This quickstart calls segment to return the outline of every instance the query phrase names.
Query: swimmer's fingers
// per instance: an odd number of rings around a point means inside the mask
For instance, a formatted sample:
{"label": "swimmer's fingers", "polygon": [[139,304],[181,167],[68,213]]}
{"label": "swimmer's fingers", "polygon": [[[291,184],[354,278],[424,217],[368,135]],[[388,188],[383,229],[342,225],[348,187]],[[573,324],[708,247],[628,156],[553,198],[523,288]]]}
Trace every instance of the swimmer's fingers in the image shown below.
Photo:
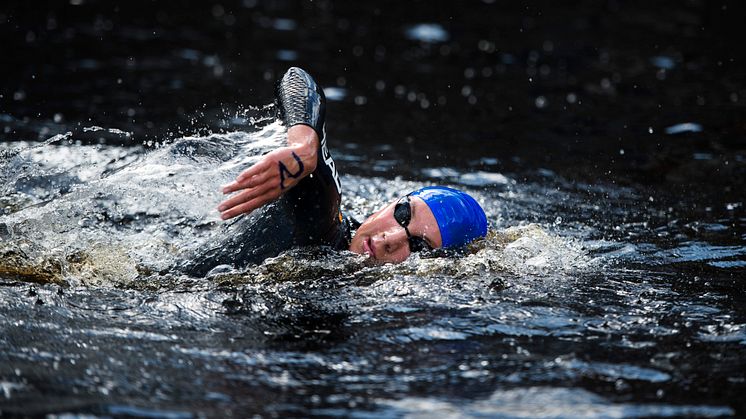
{"label": "swimmer's fingers", "polygon": [[230,193],[248,187],[255,186],[261,183],[261,178],[255,179],[256,177],[268,172],[271,167],[270,163],[266,158],[255,164],[238,175],[236,179],[232,182],[222,186],[221,189],[224,194]]}
{"label": "swimmer's fingers", "polygon": [[221,213],[221,219],[226,220],[245,213],[249,213],[258,208],[274,200],[278,195],[275,191],[271,190],[246,202],[235,206]]}
{"label": "swimmer's fingers", "polygon": [[271,155],[275,153],[271,153],[266,155],[263,159],[241,173],[236,177],[236,182],[242,182],[253,177],[269,170],[273,165],[273,159]]}
{"label": "swimmer's fingers", "polygon": [[234,181],[228,184],[222,186],[222,192],[225,194],[231,193],[239,190],[257,187],[263,184],[272,178],[272,172],[266,169],[265,171],[252,176],[247,178],[238,178]]}
{"label": "swimmer's fingers", "polygon": [[[254,188],[246,189],[221,203],[218,207],[219,212],[224,213],[240,205],[250,201],[269,192],[273,191],[276,187],[271,181]],[[279,196],[279,192],[275,194]]]}
{"label": "swimmer's fingers", "polygon": [[[292,146],[279,149],[265,155],[262,160],[240,174],[235,181],[223,186],[222,190],[225,194],[237,192],[235,195],[221,203],[217,208],[221,213],[221,218],[228,219],[244,213],[250,212],[269,202],[280,197],[283,193],[297,184],[302,178],[315,169],[315,153],[307,153],[303,147]],[[304,164],[304,159],[311,161]]]}

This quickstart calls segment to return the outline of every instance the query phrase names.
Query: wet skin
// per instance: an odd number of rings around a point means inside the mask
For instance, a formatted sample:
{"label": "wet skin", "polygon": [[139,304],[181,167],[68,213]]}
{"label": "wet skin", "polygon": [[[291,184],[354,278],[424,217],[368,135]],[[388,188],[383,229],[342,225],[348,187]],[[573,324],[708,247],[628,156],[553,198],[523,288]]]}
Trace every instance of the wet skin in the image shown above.
{"label": "wet skin", "polygon": [[[288,146],[280,148],[264,156],[260,161],[241,173],[235,181],[223,186],[222,190],[224,194],[238,192],[218,206],[222,219],[227,219],[248,213],[276,199],[302,178],[315,170],[319,138],[313,129],[304,125],[295,125],[288,130]],[[360,254],[367,254],[375,263],[399,263],[407,259],[411,254],[406,230],[394,219],[394,209],[398,198],[367,218],[358,229],[350,244],[349,251]],[[410,235],[423,238],[432,249],[442,247],[442,239],[436,219],[427,204],[418,197],[410,197],[411,217],[408,227]],[[280,168],[284,168],[286,172],[299,174],[299,176],[284,179]]]}
{"label": "wet skin", "polygon": [[260,207],[269,203],[278,198],[285,192],[297,184],[302,178],[315,171],[317,160],[317,150],[319,146],[319,138],[313,129],[305,125],[295,125],[288,130],[288,146],[279,148],[267,154],[258,162],[237,176],[236,180],[222,187],[222,193],[227,194],[238,192],[218,205],[218,209],[223,220],[249,213]]}

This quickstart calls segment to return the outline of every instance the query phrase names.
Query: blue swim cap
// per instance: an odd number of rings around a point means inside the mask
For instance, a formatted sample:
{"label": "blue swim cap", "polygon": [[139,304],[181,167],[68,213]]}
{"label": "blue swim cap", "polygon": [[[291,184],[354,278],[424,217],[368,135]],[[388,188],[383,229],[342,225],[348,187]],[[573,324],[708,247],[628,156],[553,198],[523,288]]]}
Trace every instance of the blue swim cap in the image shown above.
{"label": "blue swim cap", "polygon": [[483,237],[487,234],[487,220],[484,212],[480,205],[470,195],[458,190],[441,186],[431,186],[422,188],[412,192],[410,196],[419,196],[428,206],[434,215],[439,227],[442,238],[442,248],[462,246],[478,238]]}

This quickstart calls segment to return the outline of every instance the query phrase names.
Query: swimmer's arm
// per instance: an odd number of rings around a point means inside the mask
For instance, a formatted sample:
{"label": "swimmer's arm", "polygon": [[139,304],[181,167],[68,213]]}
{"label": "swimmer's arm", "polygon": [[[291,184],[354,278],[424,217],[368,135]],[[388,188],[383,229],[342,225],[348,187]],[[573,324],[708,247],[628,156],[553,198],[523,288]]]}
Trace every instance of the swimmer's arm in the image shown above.
{"label": "swimmer's arm", "polygon": [[237,192],[235,195],[221,203],[218,207],[222,219],[229,219],[245,213],[249,213],[262,206],[278,198],[285,192],[297,184],[304,177],[315,171],[317,163],[317,154],[319,147],[319,139],[314,129],[306,125],[299,124],[292,127],[288,130],[288,147],[282,147],[267,154],[258,162],[240,174],[235,181],[223,186],[222,192],[226,194]]}
{"label": "swimmer's arm", "polygon": [[322,90],[308,73],[298,67],[291,67],[283,76],[277,85],[275,94],[281,119],[288,128],[288,146],[280,148],[264,156],[262,160],[239,175],[235,181],[223,187],[223,194],[237,192],[234,196],[220,204],[218,208],[223,219],[228,219],[254,210],[276,199],[316,169],[318,151],[320,147],[320,139],[324,134],[325,99]]}

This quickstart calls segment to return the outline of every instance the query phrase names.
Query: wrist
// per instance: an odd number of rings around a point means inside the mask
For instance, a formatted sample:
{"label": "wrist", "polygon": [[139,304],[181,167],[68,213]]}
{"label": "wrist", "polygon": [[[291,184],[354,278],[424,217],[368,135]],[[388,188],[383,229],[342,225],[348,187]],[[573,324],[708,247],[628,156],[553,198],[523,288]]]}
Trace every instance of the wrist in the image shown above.
{"label": "wrist", "polygon": [[305,165],[304,175],[309,174],[316,169],[317,161],[317,155],[319,147],[319,139],[314,129],[306,125],[299,124],[292,127],[288,130],[288,142],[290,147],[301,159]]}

